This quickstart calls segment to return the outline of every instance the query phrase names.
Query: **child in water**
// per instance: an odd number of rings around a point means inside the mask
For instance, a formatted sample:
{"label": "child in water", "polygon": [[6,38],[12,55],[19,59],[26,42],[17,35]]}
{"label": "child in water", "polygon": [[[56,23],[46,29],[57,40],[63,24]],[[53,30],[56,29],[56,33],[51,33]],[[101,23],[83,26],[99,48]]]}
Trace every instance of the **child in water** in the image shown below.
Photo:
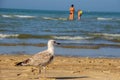
{"label": "child in water", "polygon": [[81,11],[83,10],[78,10],[78,20],[80,20],[83,12]]}

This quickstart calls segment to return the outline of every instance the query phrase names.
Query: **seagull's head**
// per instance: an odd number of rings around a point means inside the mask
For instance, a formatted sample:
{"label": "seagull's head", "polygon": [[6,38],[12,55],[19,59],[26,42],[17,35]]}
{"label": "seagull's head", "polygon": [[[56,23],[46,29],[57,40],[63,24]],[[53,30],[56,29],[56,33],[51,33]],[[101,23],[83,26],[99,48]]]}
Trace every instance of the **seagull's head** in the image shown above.
{"label": "seagull's head", "polygon": [[49,40],[48,43],[48,50],[52,52],[50,53],[54,53],[54,45],[60,45],[60,43],[59,43],[54,40]]}
{"label": "seagull's head", "polygon": [[60,43],[59,43],[54,40],[49,40],[48,43],[48,45],[52,46],[53,45],[60,45]]}
{"label": "seagull's head", "polygon": [[52,54],[54,54],[54,45],[60,45],[60,43],[59,43],[54,40],[49,40],[48,43],[48,51]]}

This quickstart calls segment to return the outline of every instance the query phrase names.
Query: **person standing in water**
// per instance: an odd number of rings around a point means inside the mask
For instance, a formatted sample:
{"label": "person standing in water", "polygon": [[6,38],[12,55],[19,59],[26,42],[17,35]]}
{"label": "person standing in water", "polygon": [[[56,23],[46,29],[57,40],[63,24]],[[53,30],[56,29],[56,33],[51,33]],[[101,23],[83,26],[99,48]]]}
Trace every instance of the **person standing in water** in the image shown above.
{"label": "person standing in water", "polygon": [[81,11],[83,10],[78,10],[78,20],[80,20],[83,12]]}
{"label": "person standing in water", "polygon": [[74,11],[75,13],[74,5],[72,4],[69,10],[70,10],[69,20],[74,20]]}

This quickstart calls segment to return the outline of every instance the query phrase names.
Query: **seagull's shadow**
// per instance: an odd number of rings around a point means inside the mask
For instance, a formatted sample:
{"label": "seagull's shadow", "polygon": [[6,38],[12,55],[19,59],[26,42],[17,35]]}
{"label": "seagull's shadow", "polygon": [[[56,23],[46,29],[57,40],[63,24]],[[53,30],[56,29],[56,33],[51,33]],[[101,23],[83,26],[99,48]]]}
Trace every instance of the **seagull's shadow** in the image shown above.
{"label": "seagull's shadow", "polygon": [[90,78],[87,76],[81,76],[73,77],[75,76],[71,77],[70,76],[66,77],[47,77],[49,78],[62,79],[75,79],[86,78]]}

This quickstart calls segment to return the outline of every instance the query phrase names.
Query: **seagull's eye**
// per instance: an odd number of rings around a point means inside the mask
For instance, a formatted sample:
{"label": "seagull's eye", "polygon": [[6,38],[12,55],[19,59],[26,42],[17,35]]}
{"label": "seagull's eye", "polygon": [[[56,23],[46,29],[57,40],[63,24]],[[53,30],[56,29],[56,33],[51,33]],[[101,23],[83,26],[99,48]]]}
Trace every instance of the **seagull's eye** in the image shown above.
{"label": "seagull's eye", "polygon": [[56,41],[53,42],[56,43]]}

